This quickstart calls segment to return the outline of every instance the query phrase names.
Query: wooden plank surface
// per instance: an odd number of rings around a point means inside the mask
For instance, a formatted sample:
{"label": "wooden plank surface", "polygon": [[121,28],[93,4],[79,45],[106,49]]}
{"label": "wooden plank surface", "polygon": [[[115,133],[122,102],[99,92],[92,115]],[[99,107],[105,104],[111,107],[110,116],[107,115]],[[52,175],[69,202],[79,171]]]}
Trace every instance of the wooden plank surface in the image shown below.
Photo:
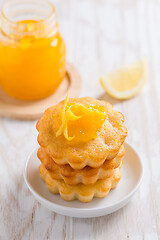
{"label": "wooden plank surface", "polygon": [[[27,156],[36,144],[37,133],[35,127],[36,121],[20,121],[4,118],[0,118],[0,233],[0,240],[11,239],[19,240],[24,239],[44,240],[48,239],[65,240],[102,240],[111,239],[115,240],[120,239],[125,240],[156,240],[160,239],[160,92],[160,50],[159,46],[160,42],[160,1],[156,0],[105,0],[58,0],[53,2],[55,4],[60,30],[66,42],[67,48],[67,59],[76,65],[80,72],[83,80],[81,96],[89,96],[107,100],[114,104],[114,107],[124,113],[128,130],[128,135],[127,140],[137,151],[140,155],[142,159],[144,167],[144,175],[143,182],[139,190],[128,205],[122,209],[114,213],[107,216],[90,219],[81,219],[62,216],[51,212],[43,207],[36,201],[27,188],[23,180],[23,169]],[[105,94],[98,81],[98,77],[123,64],[131,62],[145,55],[149,66],[149,78],[147,83],[144,88],[138,96],[130,100],[120,102],[109,97]]]}

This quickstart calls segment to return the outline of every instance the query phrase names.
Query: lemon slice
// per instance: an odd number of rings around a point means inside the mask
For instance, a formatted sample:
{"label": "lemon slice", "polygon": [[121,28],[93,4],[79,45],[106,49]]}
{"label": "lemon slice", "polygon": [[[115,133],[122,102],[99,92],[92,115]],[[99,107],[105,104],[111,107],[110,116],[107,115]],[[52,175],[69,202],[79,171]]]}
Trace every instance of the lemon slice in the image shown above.
{"label": "lemon slice", "polygon": [[99,79],[102,86],[109,95],[118,99],[128,99],[138,94],[139,92],[142,88],[147,79],[148,73],[148,68],[147,63],[145,58],[142,58],[142,59],[132,64],[125,66],[121,67],[121,68],[111,72],[107,75]]}

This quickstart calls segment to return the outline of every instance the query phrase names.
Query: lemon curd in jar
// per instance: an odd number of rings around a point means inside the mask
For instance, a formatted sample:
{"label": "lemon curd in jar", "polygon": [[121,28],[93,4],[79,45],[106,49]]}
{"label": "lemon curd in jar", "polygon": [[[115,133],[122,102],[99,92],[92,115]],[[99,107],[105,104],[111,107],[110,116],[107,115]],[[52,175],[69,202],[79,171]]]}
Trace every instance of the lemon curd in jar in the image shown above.
{"label": "lemon curd in jar", "polygon": [[56,20],[54,7],[48,2],[44,0],[13,0],[6,3],[2,9],[1,16],[0,50],[0,84],[3,90],[10,95],[16,98],[26,100],[34,100],[46,97],[55,91],[63,79],[65,74],[66,60],[65,44],[61,36],[58,31],[58,26]]}

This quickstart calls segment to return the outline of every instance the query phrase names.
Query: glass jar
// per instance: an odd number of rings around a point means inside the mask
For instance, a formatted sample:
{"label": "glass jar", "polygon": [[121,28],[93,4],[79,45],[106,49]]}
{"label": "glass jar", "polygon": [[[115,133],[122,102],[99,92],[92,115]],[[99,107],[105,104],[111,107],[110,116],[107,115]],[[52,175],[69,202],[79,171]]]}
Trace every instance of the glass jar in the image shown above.
{"label": "glass jar", "polygon": [[26,100],[33,100],[43,98],[49,95],[55,91],[64,77],[66,66],[66,53],[65,44],[61,36],[58,31],[58,25],[56,21],[55,10],[52,4],[46,0],[12,0],[5,3],[2,9],[0,19],[0,84],[3,90],[10,95],[16,98]]}

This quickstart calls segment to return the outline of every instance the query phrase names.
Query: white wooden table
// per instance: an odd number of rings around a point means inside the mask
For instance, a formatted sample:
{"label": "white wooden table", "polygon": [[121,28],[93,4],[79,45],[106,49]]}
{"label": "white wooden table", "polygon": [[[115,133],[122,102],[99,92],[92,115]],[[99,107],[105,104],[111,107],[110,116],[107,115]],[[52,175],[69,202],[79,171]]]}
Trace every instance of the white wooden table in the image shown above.
{"label": "white wooden table", "polygon": [[[37,202],[26,187],[23,178],[23,169],[27,156],[36,144],[37,131],[35,127],[36,121],[20,121],[4,118],[0,118],[0,240],[26,240],[30,239],[39,240],[53,239],[60,240],[102,240],[111,239],[115,240],[119,239],[126,240],[156,240],[160,239],[160,46],[160,1],[156,0],[121,0],[58,0],[54,2],[56,9],[60,30],[66,42],[67,48],[67,56],[68,60],[76,65],[82,75],[83,83],[81,95],[94,97],[110,101],[116,108],[124,113],[128,130],[128,135],[127,140],[137,151],[141,156],[144,166],[144,175],[143,182],[139,190],[128,205],[122,209],[114,213],[107,216],[90,219],[82,219],[66,217],[53,213],[46,209]],[[143,56],[147,56],[149,68],[149,78],[147,83],[139,95],[131,100],[120,102],[109,97],[105,94],[98,81],[99,76],[115,68],[138,59]]]}

